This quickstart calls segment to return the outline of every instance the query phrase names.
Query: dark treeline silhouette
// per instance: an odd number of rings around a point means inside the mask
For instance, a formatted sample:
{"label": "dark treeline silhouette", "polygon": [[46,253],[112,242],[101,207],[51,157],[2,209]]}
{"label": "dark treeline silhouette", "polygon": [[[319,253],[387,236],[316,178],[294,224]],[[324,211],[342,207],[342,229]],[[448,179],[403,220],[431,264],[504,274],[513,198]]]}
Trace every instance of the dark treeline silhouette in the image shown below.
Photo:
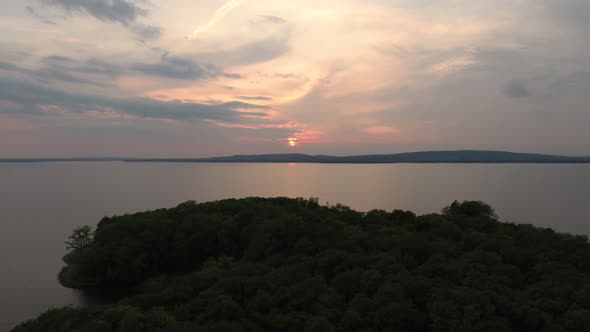
{"label": "dark treeline silhouette", "polygon": [[288,162],[297,163],[350,163],[354,164],[389,163],[557,163],[590,163],[590,157],[581,157],[565,156],[497,151],[460,150],[458,151],[429,151],[389,154],[345,156],[314,155],[300,154],[276,154],[244,155],[204,158],[181,158],[165,159],[161,158],[151,159],[130,159],[126,162],[171,162],[224,163],[284,163]]}
{"label": "dark treeline silhouette", "polygon": [[0,163],[71,162],[113,161],[136,162],[161,162],[166,163],[170,162],[195,163],[317,163],[374,164],[403,163],[534,163],[567,164],[590,163],[590,156],[567,156],[527,153],[519,153],[499,151],[464,150],[456,151],[426,151],[391,154],[360,155],[348,156],[312,155],[294,153],[290,154],[274,154],[240,155],[203,158],[122,158],[116,157],[94,158],[26,158],[0,159]]}
{"label": "dark treeline silhouette", "polygon": [[15,332],[44,331],[132,332],[137,331],[308,331],[312,332],[349,331],[465,332],[470,331],[528,331],[543,332],[590,331],[590,246],[587,237],[559,234],[549,229],[499,222],[492,208],[481,202],[454,202],[438,214],[416,216],[413,212],[397,210],[390,212],[379,210],[361,213],[342,205],[320,206],[317,199],[248,198],[205,203],[186,202],[177,207],[102,219],[94,232],[88,227],[77,228],[66,242],[70,251],[64,258],[66,265],[59,275],[60,281],[67,287],[100,289],[127,288],[131,292],[115,304],[91,307],[51,309],[36,319],[17,326]]}

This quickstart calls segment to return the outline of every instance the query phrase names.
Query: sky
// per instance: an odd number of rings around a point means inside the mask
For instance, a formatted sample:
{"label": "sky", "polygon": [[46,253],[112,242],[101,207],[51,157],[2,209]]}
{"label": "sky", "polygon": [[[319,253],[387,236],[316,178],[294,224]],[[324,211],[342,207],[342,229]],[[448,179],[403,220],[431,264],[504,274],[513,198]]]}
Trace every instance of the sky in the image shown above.
{"label": "sky", "polygon": [[3,0],[0,4],[0,158],[112,156],[135,157],[198,157],[239,154],[292,153],[344,155],[436,150],[482,149],[590,156],[590,19],[590,0],[308,0],[288,1],[262,0]]}

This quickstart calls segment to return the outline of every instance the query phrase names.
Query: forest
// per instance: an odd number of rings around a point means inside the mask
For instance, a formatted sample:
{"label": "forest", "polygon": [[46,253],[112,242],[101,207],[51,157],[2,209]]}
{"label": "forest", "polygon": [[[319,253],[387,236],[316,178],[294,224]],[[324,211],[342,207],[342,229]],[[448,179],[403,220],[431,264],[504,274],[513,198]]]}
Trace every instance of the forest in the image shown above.
{"label": "forest", "polygon": [[125,290],[118,300],[109,304],[75,308],[71,307],[50,309],[35,319],[18,325],[13,332],[94,332],[219,331],[254,332],[258,331],[355,332],[404,331],[408,332],[527,331],[543,332],[590,331],[590,245],[587,237],[558,233],[553,230],[523,224],[500,222],[491,206],[477,201],[453,202],[439,213],[417,216],[413,212],[400,210],[359,212],[343,205],[320,205],[317,198],[244,198],[202,203],[189,201],[172,208],[103,218],[96,227],[80,226],[66,241],[68,252],[64,258],[65,266],[59,274],[59,281],[66,287],[97,291]]}

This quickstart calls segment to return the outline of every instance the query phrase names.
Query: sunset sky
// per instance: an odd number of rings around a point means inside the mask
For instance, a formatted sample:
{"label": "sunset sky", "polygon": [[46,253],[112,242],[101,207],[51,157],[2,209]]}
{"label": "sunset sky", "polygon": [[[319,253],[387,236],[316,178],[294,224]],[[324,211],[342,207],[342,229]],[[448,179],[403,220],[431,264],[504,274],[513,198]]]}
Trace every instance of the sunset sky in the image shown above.
{"label": "sunset sky", "polygon": [[197,157],[236,154],[275,153],[300,153],[341,155],[453,149],[477,149],[581,155],[590,154],[590,0],[313,0],[283,1],[271,0],[3,0],[0,5],[0,158],[107,156],[144,157]]}

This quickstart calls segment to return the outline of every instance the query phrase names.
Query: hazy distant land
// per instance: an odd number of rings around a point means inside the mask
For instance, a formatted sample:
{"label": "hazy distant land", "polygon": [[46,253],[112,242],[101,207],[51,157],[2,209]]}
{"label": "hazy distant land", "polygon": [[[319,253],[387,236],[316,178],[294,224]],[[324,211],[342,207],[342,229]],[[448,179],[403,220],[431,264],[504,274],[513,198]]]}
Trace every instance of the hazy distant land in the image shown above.
{"label": "hazy distant land", "polygon": [[0,163],[28,163],[49,162],[88,162],[111,161],[126,161],[128,158],[110,157],[90,157],[86,158],[0,158]]}
{"label": "hazy distant land", "polygon": [[338,163],[359,164],[382,163],[563,163],[590,163],[590,156],[584,157],[566,156],[526,153],[519,153],[495,151],[460,150],[462,151],[432,151],[391,154],[382,154],[347,156],[314,155],[300,154],[273,154],[243,155],[203,158],[124,158],[116,157],[94,158],[26,158],[0,159],[0,162],[74,162],[111,161],[138,162],[175,162],[198,163]]}

